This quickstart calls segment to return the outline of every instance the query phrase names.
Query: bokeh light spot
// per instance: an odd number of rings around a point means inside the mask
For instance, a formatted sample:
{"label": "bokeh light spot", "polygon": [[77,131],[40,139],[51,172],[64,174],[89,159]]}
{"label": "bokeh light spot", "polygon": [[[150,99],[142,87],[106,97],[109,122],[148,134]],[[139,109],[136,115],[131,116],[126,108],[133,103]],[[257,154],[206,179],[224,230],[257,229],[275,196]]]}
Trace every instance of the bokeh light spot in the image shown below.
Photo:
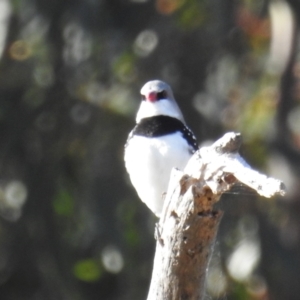
{"label": "bokeh light spot", "polygon": [[75,65],[86,60],[91,56],[92,50],[92,40],[90,35],[78,24],[74,23],[69,23],[65,28],[63,34],[65,41],[65,46],[63,52],[64,59],[67,64],[71,65]]}
{"label": "bokeh light spot", "polygon": [[164,14],[166,15],[171,14],[177,10],[184,4],[185,0],[156,0],[156,8],[159,13]]}
{"label": "bokeh light spot", "polygon": [[0,187],[0,215],[5,219],[11,222],[15,222],[21,217],[22,213],[22,208],[25,203],[27,199],[28,192],[27,188],[24,183],[18,180],[14,180],[7,183],[2,187]]}
{"label": "bokeh light spot", "polygon": [[111,273],[118,273],[123,269],[124,263],[123,257],[120,251],[114,246],[113,245],[109,245],[102,250],[101,256],[103,264],[106,270]]}
{"label": "bokeh light spot", "polygon": [[237,246],[227,261],[227,267],[230,274],[235,280],[240,281],[245,281],[251,276],[254,269],[257,265],[259,261],[261,253],[259,243],[256,239],[243,239]]}
{"label": "bokeh light spot", "polygon": [[75,104],[71,109],[70,113],[71,117],[74,121],[75,122],[79,124],[84,124],[88,122],[90,120],[91,116],[91,112],[90,108],[85,105],[81,104]]}
{"label": "bokeh light spot", "polygon": [[52,68],[50,65],[41,65],[37,67],[36,68],[34,71],[34,78],[37,84],[42,87],[47,87],[53,84],[54,80],[54,76]]}
{"label": "bokeh light spot", "polygon": [[66,216],[71,216],[74,210],[74,200],[72,196],[67,189],[60,189],[53,201],[53,207],[55,212],[59,215]]}
{"label": "bokeh light spot", "polygon": [[207,289],[210,295],[214,297],[219,297],[225,294],[228,286],[228,282],[227,279],[225,275],[219,266],[210,266],[208,270],[206,281],[207,281]]}
{"label": "bokeh light spot", "polygon": [[27,187],[20,181],[15,180],[17,181],[12,181],[5,187],[4,192],[5,197],[7,205],[11,207],[12,208],[17,208],[15,209],[21,208],[24,204],[27,198]]}
{"label": "bokeh light spot", "polygon": [[96,81],[91,81],[84,86],[84,91],[86,100],[91,103],[96,104],[100,104],[104,97],[105,97],[106,93],[105,87],[100,83]]}
{"label": "bokeh light spot", "polygon": [[83,259],[85,260],[81,260],[76,263],[73,269],[73,272],[76,278],[83,281],[87,282],[91,282],[96,281],[100,278],[102,273],[100,267],[100,266],[96,260],[92,259]]}
{"label": "bokeh light spot", "polygon": [[157,47],[159,40],[156,32],[152,30],[143,30],[137,37],[134,43],[134,52],[138,55],[143,57],[147,56]]}
{"label": "bokeh light spot", "polygon": [[9,49],[9,54],[12,59],[19,61],[23,61],[27,59],[31,56],[32,52],[31,46],[25,41],[23,40],[19,40],[14,42],[13,42]]}

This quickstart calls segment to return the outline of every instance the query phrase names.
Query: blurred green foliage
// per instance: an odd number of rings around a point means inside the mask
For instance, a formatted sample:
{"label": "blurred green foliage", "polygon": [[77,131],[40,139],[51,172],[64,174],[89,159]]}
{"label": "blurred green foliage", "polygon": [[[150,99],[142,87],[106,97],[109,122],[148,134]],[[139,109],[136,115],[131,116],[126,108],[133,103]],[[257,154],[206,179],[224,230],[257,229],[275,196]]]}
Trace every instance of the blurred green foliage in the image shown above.
{"label": "blurred green foliage", "polygon": [[67,217],[72,215],[74,212],[74,200],[70,192],[65,189],[60,189],[52,202],[55,213],[59,215]]}
{"label": "blurred green foliage", "polygon": [[[220,206],[225,212],[212,261],[215,272],[210,283],[210,299],[251,299],[298,300],[300,286],[298,282],[300,243],[299,201],[300,85],[298,27],[288,27],[288,24],[298,24],[300,8],[298,1],[160,0],[88,0],[64,1],[4,0],[0,2],[0,192],[0,296],[1,300],[70,299],[105,299],[109,300],[144,299],[147,293],[153,260],[155,219],[139,199],[130,184],[123,163],[123,151],[127,136],[134,124],[134,117],[140,101],[139,90],[146,80],[161,78],[169,83],[189,125],[202,143],[212,141],[227,131],[240,131],[244,138],[242,154],[251,164],[268,174],[285,181],[289,192],[285,200],[273,199],[267,202],[242,186],[223,196]],[[18,202],[6,195],[8,186],[14,186],[14,195],[23,195],[26,199]],[[244,259],[237,270],[231,270],[229,260]],[[237,271],[244,271],[243,266],[250,270],[245,278],[237,278]],[[251,259],[257,264],[249,267]]]}
{"label": "blurred green foliage", "polygon": [[102,272],[99,262],[93,259],[86,259],[78,261],[75,265],[73,269],[74,275],[77,279],[88,282],[91,282],[99,280],[101,276]]}

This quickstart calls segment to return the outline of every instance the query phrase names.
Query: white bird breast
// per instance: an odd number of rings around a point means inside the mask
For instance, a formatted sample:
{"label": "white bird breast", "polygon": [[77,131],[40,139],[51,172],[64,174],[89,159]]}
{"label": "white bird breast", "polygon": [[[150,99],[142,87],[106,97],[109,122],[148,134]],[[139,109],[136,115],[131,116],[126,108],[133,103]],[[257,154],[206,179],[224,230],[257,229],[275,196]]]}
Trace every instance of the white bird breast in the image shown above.
{"label": "white bird breast", "polygon": [[132,183],[142,201],[158,216],[160,215],[163,205],[163,194],[167,191],[170,175],[172,168],[177,168],[183,170],[189,159],[192,155],[188,144],[179,131],[175,133],[159,137],[152,138],[139,136],[133,136],[126,147],[125,152],[125,165],[130,177]]}

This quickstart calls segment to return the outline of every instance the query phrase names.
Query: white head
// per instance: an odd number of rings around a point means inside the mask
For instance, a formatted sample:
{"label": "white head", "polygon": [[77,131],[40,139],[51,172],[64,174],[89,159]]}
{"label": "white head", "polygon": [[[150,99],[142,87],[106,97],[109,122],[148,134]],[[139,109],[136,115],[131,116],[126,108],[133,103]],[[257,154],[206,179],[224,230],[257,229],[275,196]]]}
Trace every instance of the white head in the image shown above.
{"label": "white head", "polygon": [[173,93],[169,85],[162,81],[158,80],[154,80],[148,82],[142,87],[140,92],[142,96],[142,102],[139,109],[138,114],[137,112],[136,122],[139,123],[141,119],[154,116],[163,115],[173,117],[178,119],[185,123],[183,116],[174,98]]}

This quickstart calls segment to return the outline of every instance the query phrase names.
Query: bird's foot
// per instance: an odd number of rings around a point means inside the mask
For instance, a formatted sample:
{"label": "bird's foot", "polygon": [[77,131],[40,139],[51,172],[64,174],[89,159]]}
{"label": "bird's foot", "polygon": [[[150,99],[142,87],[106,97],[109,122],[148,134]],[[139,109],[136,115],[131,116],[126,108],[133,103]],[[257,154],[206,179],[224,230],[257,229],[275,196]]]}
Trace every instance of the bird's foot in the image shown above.
{"label": "bird's foot", "polygon": [[162,230],[162,229],[159,223],[155,223],[155,227],[154,236],[157,241],[162,245],[160,246],[164,246],[164,241],[162,237],[161,238]]}

